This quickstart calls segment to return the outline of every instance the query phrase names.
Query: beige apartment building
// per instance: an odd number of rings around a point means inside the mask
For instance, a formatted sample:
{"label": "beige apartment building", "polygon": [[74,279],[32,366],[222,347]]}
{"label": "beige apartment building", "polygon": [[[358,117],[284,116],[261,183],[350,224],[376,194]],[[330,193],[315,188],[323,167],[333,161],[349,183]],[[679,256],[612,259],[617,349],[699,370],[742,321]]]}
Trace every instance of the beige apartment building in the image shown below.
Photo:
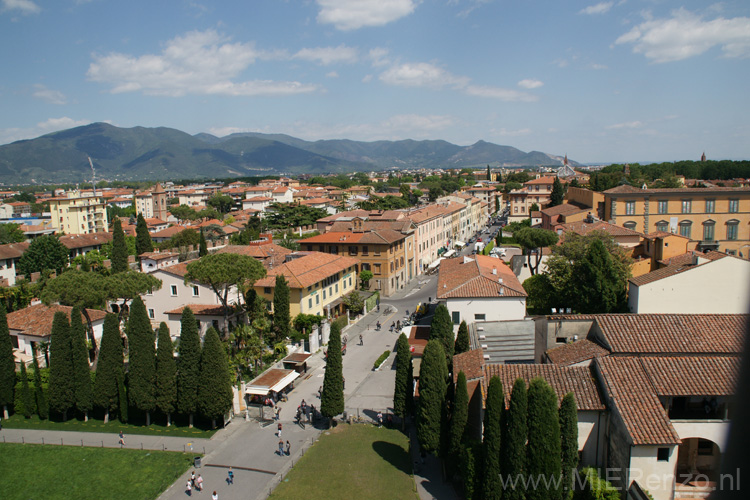
{"label": "beige apartment building", "polygon": [[169,215],[167,193],[158,182],[154,189],[136,194],[135,199],[136,214],[142,214],[145,219],[159,219],[165,222]]}
{"label": "beige apartment building", "polygon": [[48,199],[50,205],[51,223],[58,233],[73,234],[105,233],[109,231],[105,200],[101,196],[83,195],[79,190],[67,192],[64,196],[59,196]]}

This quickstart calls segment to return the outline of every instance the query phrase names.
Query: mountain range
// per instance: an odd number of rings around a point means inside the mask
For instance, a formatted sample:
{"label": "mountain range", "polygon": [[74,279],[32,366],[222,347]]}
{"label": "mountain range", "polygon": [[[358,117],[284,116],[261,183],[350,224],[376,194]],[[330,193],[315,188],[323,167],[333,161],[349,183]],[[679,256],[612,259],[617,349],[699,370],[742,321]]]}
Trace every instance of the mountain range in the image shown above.
{"label": "mountain range", "polygon": [[104,123],[94,123],[44,135],[34,139],[18,141],[0,146],[0,182],[6,185],[27,184],[46,184],[91,181],[92,173],[88,158],[92,159],[98,180],[156,180],[201,179],[287,174],[315,174],[413,168],[453,168],[497,166],[516,167],[561,166],[563,158],[534,150],[527,153],[512,147],[481,141],[469,146],[458,146],[442,140],[409,140],[364,142],[348,140],[322,140],[311,142],[281,134],[240,133],[219,137],[203,133],[193,135],[171,128],[120,128]]}

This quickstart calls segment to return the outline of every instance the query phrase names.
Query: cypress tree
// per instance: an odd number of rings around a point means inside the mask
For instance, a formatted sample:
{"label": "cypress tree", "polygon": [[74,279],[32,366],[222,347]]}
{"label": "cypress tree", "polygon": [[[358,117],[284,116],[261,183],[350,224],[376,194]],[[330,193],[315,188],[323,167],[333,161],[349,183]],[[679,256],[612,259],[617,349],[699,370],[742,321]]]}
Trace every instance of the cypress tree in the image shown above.
{"label": "cypress tree", "polygon": [[201,227],[199,238],[199,257],[202,257],[208,254],[207,244],[204,233],[202,228]]}
{"label": "cypress tree", "polygon": [[441,339],[433,339],[428,342],[423,354],[419,377],[419,403],[417,409],[417,436],[422,450],[437,454],[440,448],[441,428],[441,419],[446,396],[448,372],[445,355]]}
{"label": "cypress tree", "polygon": [[460,460],[460,464],[463,483],[464,497],[468,500],[472,500],[477,498],[481,498],[481,491],[482,489],[480,480],[482,467],[482,446],[481,442],[475,440],[468,443],[462,448]]}
{"label": "cypress tree", "polygon": [[128,373],[128,393],[130,405],[146,413],[146,426],[150,425],[150,413],[155,407],[155,381],[156,372],[155,341],[153,333],[145,306],[140,297],[136,297],[132,302],[126,332],[128,343],[129,368]]}
{"label": "cypress tree", "polygon": [[291,328],[290,309],[290,290],[287,282],[285,278],[281,273],[276,276],[273,300],[273,328],[275,333],[276,341],[281,341],[289,337]]}
{"label": "cypress tree", "polygon": [[9,415],[8,410],[8,405],[14,404],[14,391],[16,383],[15,362],[12,343],[7,322],[7,316],[4,306],[0,303],[0,403],[3,407],[3,418],[7,419]]}
{"label": "cypress tree", "polygon": [[35,398],[37,408],[37,412],[40,419],[45,420],[49,417],[49,409],[41,379],[41,373],[37,356],[36,346],[33,346],[33,353],[34,374]]}
{"label": "cypress tree", "polygon": [[197,410],[198,381],[200,370],[201,342],[195,317],[190,307],[184,307],[181,319],[181,332],[178,350],[177,394],[177,408],[181,413],[189,415],[189,427],[193,427],[194,414]]}
{"label": "cypress tree", "polygon": [[402,418],[402,425],[408,414],[408,394],[412,391],[413,383],[409,377],[412,360],[408,340],[405,334],[401,333],[397,342],[396,369],[394,396],[394,414]]}
{"label": "cypress tree", "polygon": [[469,398],[465,373],[462,370],[458,375],[455,390],[455,395],[452,414],[450,432],[449,451],[451,458],[451,463],[457,463],[462,447],[467,421],[468,423]]}
{"label": "cypress tree", "polygon": [[125,374],[121,373],[118,377],[117,382],[118,395],[119,407],[119,418],[122,423],[127,423],[129,418],[128,409],[129,411],[128,405],[127,392],[125,382]]}
{"label": "cypress tree", "polygon": [[70,327],[67,315],[63,312],[59,311],[54,314],[50,340],[50,366],[49,389],[49,404],[51,409],[56,412],[62,414],[63,420],[67,421],[67,411],[73,407],[75,402],[74,393],[74,379],[71,344]]}
{"label": "cypress tree", "polygon": [[105,411],[105,423],[109,422],[110,412],[119,410],[119,385],[123,375],[123,345],[119,327],[119,321],[116,315],[109,313],[105,317],[94,386],[94,404]]}
{"label": "cypress tree", "polygon": [[70,330],[71,338],[72,360],[74,376],[74,385],[75,405],[78,411],[84,414],[84,420],[88,422],[88,414],[93,408],[93,392],[88,352],[88,347],[86,343],[86,335],[79,307],[74,307],[71,312]]}
{"label": "cypress tree", "polygon": [[229,365],[226,351],[219,338],[218,332],[212,327],[206,331],[200,362],[200,377],[198,387],[198,407],[201,414],[212,421],[212,428],[216,429],[216,419],[222,417],[231,408],[233,395],[232,382],[229,373]]}
{"label": "cypress tree", "polygon": [[502,382],[499,377],[494,376],[490,379],[485,406],[483,442],[483,455],[484,459],[483,476],[483,500],[496,500],[502,497],[502,485],[500,479],[500,462],[502,417],[504,405],[504,398]]}
{"label": "cypress tree", "polygon": [[526,472],[528,477],[533,478],[536,487],[530,487],[526,493],[527,500],[562,500],[562,487],[560,475],[562,470],[560,429],[558,417],[557,397],[554,391],[544,379],[536,378],[531,381],[528,390],[528,418],[527,423],[528,435]]}
{"label": "cypress tree", "polygon": [[554,178],[552,189],[550,196],[550,202],[548,207],[552,207],[557,206],[562,204],[564,200],[564,190],[562,185],[558,177]]}
{"label": "cypress tree", "polygon": [[327,352],[326,363],[323,386],[321,397],[320,410],[322,415],[330,419],[343,412],[344,406],[343,363],[341,349],[341,329],[339,323],[333,322],[331,326]]}
{"label": "cypress tree", "polygon": [[167,416],[167,426],[171,426],[171,413],[175,411],[177,400],[177,369],[176,362],[174,358],[174,349],[169,330],[166,323],[162,322],[159,327],[156,360],[156,407]]}
{"label": "cypress tree", "polygon": [[29,419],[31,417],[33,408],[33,397],[30,389],[29,384],[26,367],[24,361],[21,364],[21,374],[20,372],[22,387],[22,398],[24,413],[25,418]]}
{"label": "cypress tree", "polygon": [[525,379],[517,378],[512,389],[509,406],[506,416],[502,439],[503,449],[501,460],[501,469],[504,480],[510,485],[514,485],[505,490],[504,495],[506,500],[523,500],[525,496],[525,472],[527,428],[527,392]]}
{"label": "cypress tree", "polygon": [[577,407],[574,394],[572,392],[565,395],[562,400],[559,410],[559,420],[561,439],[561,451],[563,498],[567,500],[572,497],[574,475],[578,465],[578,444]]}
{"label": "cypress tree", "polygon": [[454,351],[454,355],[459,354],[470,351],[470,341],[468,332],[468,328],[465,321],[461,321],[458,331],[455,343]]}
{"label": "cypress tree", "polygon": [[141,255],[145,253],[153,251],[153,243],[145,220],[142,214],[138,214],[136,226],[136,254]]}
{"label": "cypress tree", "polygon": [[444,354],[446,358],[446,362],[449,369],[452,365],[452,361],[454,346],[453,323],[449,311],[445,305],[441,304],[437,306],[431,325],[430,336],[430,340],[435,339],[439,339],[443,347]]}
{"label": "cypress tree", "polygon": [[114,223],[111,259],[111,272],[114,273],[124,272],[128,270],[128,251],[124,233],[122,229],[122,224],[120,218],[116,216]]}

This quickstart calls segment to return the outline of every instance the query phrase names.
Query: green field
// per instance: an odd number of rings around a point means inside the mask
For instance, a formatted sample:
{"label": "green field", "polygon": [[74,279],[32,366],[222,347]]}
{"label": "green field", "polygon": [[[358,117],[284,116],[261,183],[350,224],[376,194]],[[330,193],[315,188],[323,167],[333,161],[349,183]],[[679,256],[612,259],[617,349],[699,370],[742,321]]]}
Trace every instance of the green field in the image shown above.
{"label": "green field", "polygon": [[398,430],[377,427],[369,425],[341,425],[322,434],[318,442],[310,448],[271,495],[269,500],[336,500],[366,499],[413,500],[417,499],[410,460],[408,437]]}
{"label": "green field", "polygon": [[193,457],[182,453],[44,445],[0,444],[0,489],[3,500],[21,499],[100,499],[107,498],[130,499],[154,499],[191,466]]}

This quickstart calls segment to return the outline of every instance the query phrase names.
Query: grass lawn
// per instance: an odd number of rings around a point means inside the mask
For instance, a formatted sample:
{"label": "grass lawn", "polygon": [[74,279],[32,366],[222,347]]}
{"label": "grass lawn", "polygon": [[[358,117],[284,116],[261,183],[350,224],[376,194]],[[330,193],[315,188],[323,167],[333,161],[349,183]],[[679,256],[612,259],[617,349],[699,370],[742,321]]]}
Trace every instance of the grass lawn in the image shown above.
{"label": "grass lawn", "polygon": [[187,417],[183,420],[173,419],[173,423],[169,428],[165,424],[164,419],[152,419],[152,424],[148,427],[132,423],[124,424],[115,419],[105,424],[103,419],[91,418],[85,423],[82,417],[72,418],[65,422],[52,419],[42,420],[35,415],[27,420],[23,415],[15,414],[3,420],[2,425],[7,428],[88,432],[98,432],[116,434],[121,430],[126,434],[155,435],[198,438],[210,438],[217,430],[210,430],[210,423],[207,427],[198,425],[189,429]]}
{"label": "grass lawn", "polygon": [[3,500],[36,498],[43,499],[92,499],[107,498],[130,499],[154,499],[192,465],[192,455],[174,452],[164,452],[116,449],[86,448],[67,446],[8,444],[0,444],[0,488]]}
{"label": "grass lawn", "polygon": [[416,500],[409,451],[409,441],[407,436],[395,429],[380,428],[370,425],[351,425],[339,424],[336,428],[322,434],[318,442],[309,449],[269,498],[273,500],[338,500],[365,499]]}

